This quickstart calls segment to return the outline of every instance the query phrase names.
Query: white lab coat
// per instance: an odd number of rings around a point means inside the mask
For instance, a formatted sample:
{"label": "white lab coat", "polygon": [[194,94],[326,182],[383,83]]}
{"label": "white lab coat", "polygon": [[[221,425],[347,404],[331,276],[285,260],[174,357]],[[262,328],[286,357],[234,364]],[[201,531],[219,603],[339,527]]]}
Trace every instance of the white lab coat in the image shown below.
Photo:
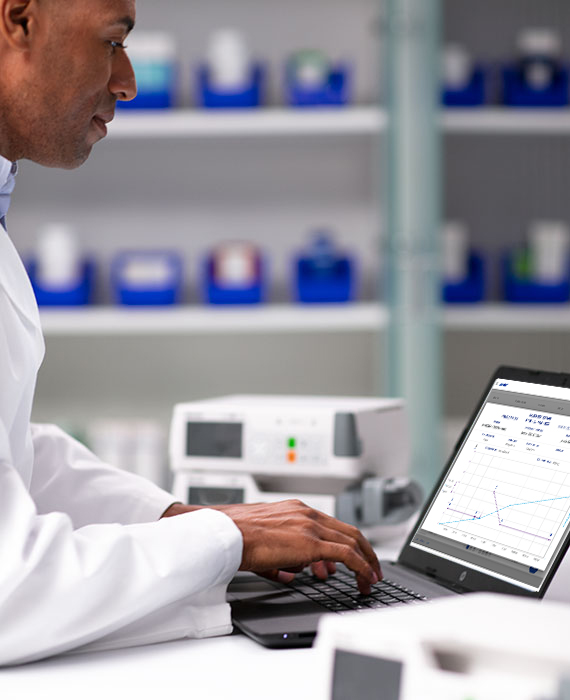
{"label": "white lab coat", "polygon": [[231,629],[229,610],[224,593],[241,560],[243,538],[230,518],[210,509],[158,521],[174,498],[149,482],[101,463],[92,453],[53,426],[31,426],[30,418],[36,375],[45,351],[37,306],[26,272],[7,234],[0,227],[0,665],[26,662],[76,648],[109,648],[184,637],[200,637],[228,633]]}

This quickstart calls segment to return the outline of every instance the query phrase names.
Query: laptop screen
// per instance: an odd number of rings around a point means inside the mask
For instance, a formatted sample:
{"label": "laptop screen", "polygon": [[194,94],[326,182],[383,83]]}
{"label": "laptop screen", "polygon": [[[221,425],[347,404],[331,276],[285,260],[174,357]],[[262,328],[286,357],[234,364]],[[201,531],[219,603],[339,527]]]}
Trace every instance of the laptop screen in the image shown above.
{"label": "laptop screen", "polygon": [[540,592],[565,542],[570,520],[570,388],[497,378],[494,382],[466,436],[409,543],[410,548],[425,551],[531,592]]}

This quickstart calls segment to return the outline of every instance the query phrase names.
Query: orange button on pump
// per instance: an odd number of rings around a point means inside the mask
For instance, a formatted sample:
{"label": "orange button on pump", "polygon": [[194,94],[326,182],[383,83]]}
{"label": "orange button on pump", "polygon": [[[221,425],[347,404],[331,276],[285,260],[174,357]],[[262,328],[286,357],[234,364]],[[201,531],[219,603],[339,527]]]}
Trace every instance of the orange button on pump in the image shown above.
{"label": "orange button on pump", "polygon": [[295,462],[296,460],[296,453],[292,451],[289,452],[287,457],[289,462]]}

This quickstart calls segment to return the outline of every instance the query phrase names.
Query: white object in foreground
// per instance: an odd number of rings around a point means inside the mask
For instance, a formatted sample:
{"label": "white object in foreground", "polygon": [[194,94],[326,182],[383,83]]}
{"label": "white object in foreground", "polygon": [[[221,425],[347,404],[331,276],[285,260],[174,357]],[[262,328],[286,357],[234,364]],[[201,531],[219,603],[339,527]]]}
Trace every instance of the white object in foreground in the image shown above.
{"label": "white object in foreground", "polygon": [[567,631],[570,624],[570,605],[495,594],[478,593],[442,599],[435,602],[401,607],[389,610],[353,613],[342,616],[328,615],[321,619],[317,644],[323,668],[327,668],[327,678],[323,679],[323,700],[357,697],[361,700],[380,697],[386,700],[454,700],[458,698],[535,700],[541,697],[556,697],[560,678],[570,676],[570,655],[567,642]]}

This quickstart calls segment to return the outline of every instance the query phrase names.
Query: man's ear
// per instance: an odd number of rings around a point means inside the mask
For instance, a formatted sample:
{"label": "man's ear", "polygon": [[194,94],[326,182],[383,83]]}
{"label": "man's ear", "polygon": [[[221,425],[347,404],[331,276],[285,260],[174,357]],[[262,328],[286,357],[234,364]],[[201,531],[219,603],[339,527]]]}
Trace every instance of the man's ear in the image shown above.
{"label": "man's ear", "polygon": [[25,50],[29,48],[30,34],[35,22],[35,13],[37,8],[37,4],[35,0],[0,0],[1,15],[0,16],[0,34],[8,44],[17,50]]}

